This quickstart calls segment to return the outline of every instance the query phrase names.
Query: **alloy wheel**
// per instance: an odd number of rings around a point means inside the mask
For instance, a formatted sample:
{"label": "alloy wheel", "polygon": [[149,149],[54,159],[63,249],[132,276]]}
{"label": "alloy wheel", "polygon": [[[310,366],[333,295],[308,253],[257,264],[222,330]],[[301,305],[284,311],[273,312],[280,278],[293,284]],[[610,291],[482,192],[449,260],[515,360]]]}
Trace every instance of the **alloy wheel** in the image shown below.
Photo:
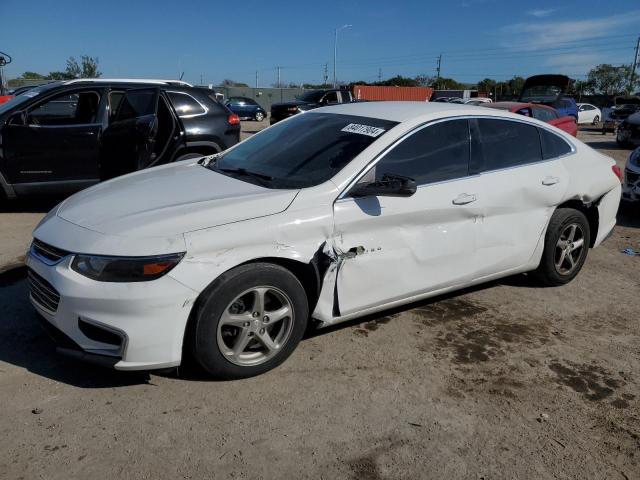
{"label": "alloy wheel", "polygon": [[261,364],[271,359],[279,352],[289,339],[294,325],[294,313],[291,300],[283,291],[274,287],[266,286],[259,286],[245,291],[236,297],[225,309],[218,323],[217,336],[218,347],[222,353],[230,362],[240,366],[252,366]]}
{"label": "alloy wheel", "polygon": [[574,270],[578,264],[584,248],[585,248],[584,239],[584,232],[581,226],[575,222],[566,226],[563,230],[558,240],[556,245],[554,261],[556,270],[560,275],[570,275]]}

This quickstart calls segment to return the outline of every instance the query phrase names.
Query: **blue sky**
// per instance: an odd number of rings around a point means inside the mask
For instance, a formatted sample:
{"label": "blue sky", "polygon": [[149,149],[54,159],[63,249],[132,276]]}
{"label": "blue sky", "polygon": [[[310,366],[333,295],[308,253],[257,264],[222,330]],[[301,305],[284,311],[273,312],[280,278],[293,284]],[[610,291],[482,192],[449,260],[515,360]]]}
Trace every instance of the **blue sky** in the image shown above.
{"label": "blue sky", "polygon": [[501,79],[546,72],[564,73],[580,79],[593,65],[600,63],[631,63],[636,39],[640,32],[640,3],[636,1],[604,1],[584,0],[508,2],[503,0],[375,1],[353,0],[314,2],[294,1],[268,2],[251,0],[222,2],[198,0],[169,1],[165,0],[91,1],[0,0],[0,49],[15,57],[5,70],[9,79],[27,71],[47,72],[64,69],[67,57],[86,54],[98,57],[104,77],[177,78],[182,71],[186,81],[218,84],[224,77],[254,85],[257,69],[260,87],[270,85],[276,81],[276,66],[281,65],[282,82],[321,82],[325,62],[332,78],[333,50],[333,29],[344,24],[353,26],[340,32],[338,47],[338,79],[375,81],[381,68],[383,79],[398,74],[410,76],[436,74],[436,56],[442,52],[442,75],[466,82],[474,82],[486,77]]}

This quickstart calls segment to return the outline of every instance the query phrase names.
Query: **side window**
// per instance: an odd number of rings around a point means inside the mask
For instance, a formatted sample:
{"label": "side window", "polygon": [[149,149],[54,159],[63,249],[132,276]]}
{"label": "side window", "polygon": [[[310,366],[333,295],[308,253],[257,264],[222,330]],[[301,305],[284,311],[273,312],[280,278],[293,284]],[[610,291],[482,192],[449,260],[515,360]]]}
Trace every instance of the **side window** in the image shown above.
{"label": "side window", "polygon": [[110,91],[109,94],[109,123],[114,119],[120,105],[124,97],[125,93],[124,91]]}
{"label": "side window", "polygon": [[438,123],[421,129],[401,142],[382,158],[375,166],[375,179],[380,181],[385,174],[396,174],[412,178],[419,185],[449,180],[467,176],[469,172],[469,130],[467,120],[454,120]]}
{"label": "side window", "polygon": [[477,119],[472,127],[473,144],[472,155],[483,171],[488,171],[506,168],[541,161],[542,159],[540,139],[537,127],[520,122],[496,119]]}
{"label": "side window", "polygon": [[350,103],[352,100],[351,93],[348,91],[341,91],[342,102],[345,103]]}
{"label": "side window", "polygon": [[544,122],[548,122],[553,120],[557,118],[553,111],[542,108],[533,108],[533,117]]}
{"label": "side window", "polygon": [[206,111],[199,102],[196,101],[191,95],[180,92],[166,92],[171,102],[179,117],[187,117],[206,113]]}
{"label": "side window", "polygon": [[338,92],[334,91],[330,92],[329,92],[323,97],[322,102],[327,104],[332,103],[336,103],[339,101],[338,98]]}
{"label": "side window", "polygon": [[28,112],[27,123],[33,125],[77,125],[95,123],[100,100],[100,94],[96,91],[79,91],[81,92],[65,93],[57,96],[37,106]]}
{"label": "side window", "polygon": [[559,136],[542,128],[539,131],[542,148],[542,155],[544,160],[555,158],[570,153],[572,150],[570,145],[563,139]]}

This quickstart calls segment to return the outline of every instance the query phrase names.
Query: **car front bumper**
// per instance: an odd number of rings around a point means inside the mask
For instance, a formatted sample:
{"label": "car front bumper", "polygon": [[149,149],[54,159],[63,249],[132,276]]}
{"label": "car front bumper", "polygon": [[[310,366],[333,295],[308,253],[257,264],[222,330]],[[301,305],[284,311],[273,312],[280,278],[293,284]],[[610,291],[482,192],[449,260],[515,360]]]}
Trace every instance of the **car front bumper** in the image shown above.
{"label": "car front bumper", "polygon": [[45,263],[30,250],[26,261],[29,271],[30,301],[46,323],[46,328],[59,345],[60,351],[78,358],[110,366],[120,370],[141,370],[172,367],[181,364],[183,338],[189,314],[198,294],[194,291],[167,275],[153,281],[128,283],[98,282],[82,276],[71,269],[72,254],[53,266]]}

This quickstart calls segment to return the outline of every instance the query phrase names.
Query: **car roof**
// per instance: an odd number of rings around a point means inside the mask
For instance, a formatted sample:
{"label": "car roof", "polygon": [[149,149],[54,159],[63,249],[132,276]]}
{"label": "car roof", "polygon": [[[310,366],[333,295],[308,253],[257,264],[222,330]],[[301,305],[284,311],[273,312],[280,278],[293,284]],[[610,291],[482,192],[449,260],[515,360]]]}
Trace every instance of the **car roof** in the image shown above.
{"label": "car roof", "polygon": [[463,104],[454,104],[442,102],[385,101],[371,101],[345,104],[320,108],[315,110],[317,112],[324,112],[367,117],[398,122],[403,122],[414,118],[426,116],[436,117],[441,116],[470,114],[471,115],[486,115],[487,111],[485,106],[475,106]]}

